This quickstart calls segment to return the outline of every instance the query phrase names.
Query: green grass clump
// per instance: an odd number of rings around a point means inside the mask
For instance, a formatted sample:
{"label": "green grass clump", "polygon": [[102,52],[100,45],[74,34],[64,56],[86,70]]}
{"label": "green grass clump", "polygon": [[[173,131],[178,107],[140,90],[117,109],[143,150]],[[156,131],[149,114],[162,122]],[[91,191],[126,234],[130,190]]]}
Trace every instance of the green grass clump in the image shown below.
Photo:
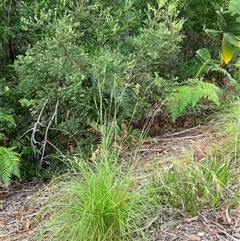
{"label": "green grass clump", "polygon": [[81,163],[80,166],[79,174],[66,181],[57,189],[58,193],[58,197],[51,200],[48,209],[45,211],[52,213],[52,218],[47,222],[42,235],[36,240],[49,240],[88,241],[134,240],[135,236],[141,233],[140,229],[144,214],[143,210],[148,208],[144,207],[143,201],[144,195],[141,190],[137,191],[133,190],[131,178],[129,174],[122,174],[113,164],[109,164],[108,159],[95,165]]}
{"label": "green grass clump", "polygon": [[209,206],[216,207],[225,204],[230,205],[239,201],[239,191],[233,192],[228,189],[234,179],[234,175],[231,173],[231,169],[229,166],[229,161],[223,160],[218,160],[214,158],[210,158],[199,163],[192,161],[184,163],[179,161],[175,161],[173,169],[162,170],[154,177],[153,184],[158,198],[162,205],[168,205],[189,212],[193,217],[197,214],[199,210],[205,206]]}
{"label": "green grass clump", "polygon": [[237,166],[239,166],[238,161],[239,163],[240,149],[239,141],[240,139],[240,110],[239,103],[237,102],[232,104],[225,110],[215,118],[213,120],[216,131],[219,135],[220,139],[218,147],[220,154],[221,152],[223,156],[228,156],[229,158],[234,159]]}

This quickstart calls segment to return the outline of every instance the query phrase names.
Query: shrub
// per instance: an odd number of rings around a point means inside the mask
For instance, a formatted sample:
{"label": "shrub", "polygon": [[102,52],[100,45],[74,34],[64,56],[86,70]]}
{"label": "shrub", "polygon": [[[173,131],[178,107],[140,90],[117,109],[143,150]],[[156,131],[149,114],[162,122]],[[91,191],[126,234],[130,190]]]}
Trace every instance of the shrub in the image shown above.
{"label": "shrub", "polygon": [[[14,65],[19,81],[17,88],[21,97],[21,103],[29,108],[31,115],[27,117],[32,120],[32,125],[37,124],[40,140],[49,141],[44,138],[49,136],[53,128],[59,130],[59,134],[70,135],[83,142],[81,147],[86,146],[87,142],[92,142],[91,138],[96,136],[90,123],[100,123],[102,119],[101,115],[106,112],[108,116],[115,115],[122,123],[130,119],[135,120],[145,114],[145,109],[151,105],[151,101],[154,97],[161,101],[165,98],[170,88],[174,84],[171,78],[174,72],[173,67],[177,62],[177,56],[180,50],[179,45],[182,39],[179,32],[182,25],[181,21],[175,20],[176,16],[174,8],[170,10],[163,5],[167,1],[162,1],[158,8],[145,4],[146,11],[142,16],[136,4],[136,11],[132,11],[127,3],[123,3],[124,11],[114,5],[102,4],[104,5],[89,4],[79,5],[71,17],[66,15],[49,23],[44,37],[26,52],[26,56],[19,56]],[[130,32],[126,39],[121,40],[121,35],[126,28]],[[141,18],[139,29],[134,24],[135,18]],[[126,18],[127,27],[123,25]],[[163,61],[162,56],[168,56]],[[129,20],[127,14],[131,15]]]}
{"label": "shrub", "polygon": [[[220,46],[220,41],[218,46],[216,44],[216,40],[220,40],[220,36],[215,36],[215,38],[210,37],[203,32],[207,28],[213,29],[217,29],[217,18],[216,11],[222,8],[225,9],[229,1],[227,0],[214,0],[210,2],[208,0],[204,0],[200,3],[196,0],[189,1],[185,0],[183,1],[178,1],[179,10],[180,12],[180,16],[186,19],[183,26],[183,33],[186,37],[183,43],[183,53],[187,59],[191,58],[195,55],[195,51],[204,47],[210,47],[213,52],[214,50],[214,57],[218,55],[218,50]],[[195,7],[198,6],[198,8]]]}
{"label": "shrub", "polygon": [[14,119],[12,115],[6,111],[0,108],[0,142],[2,146],[5,142],[6,142],[9,135],[8,136],[8,131],[9,131],[15,128],[16,126],[15,120]]}

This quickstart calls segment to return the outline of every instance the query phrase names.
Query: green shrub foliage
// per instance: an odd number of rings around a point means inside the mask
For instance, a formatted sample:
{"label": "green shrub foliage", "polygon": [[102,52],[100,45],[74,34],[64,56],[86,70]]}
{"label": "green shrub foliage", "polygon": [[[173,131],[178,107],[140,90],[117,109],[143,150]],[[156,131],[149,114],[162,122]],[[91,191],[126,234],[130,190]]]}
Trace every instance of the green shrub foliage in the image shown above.
{"label": "green shrub foliage", "polygon": [[215,53],[214,57],[218,55],[218,49],[220,45],[216,45],[216,40],[220,40],[220,36],[216,35],[215,38],[206,34],[204,32],[206,28],[215,29],[218,27],[217,22],[217,16],[216,11],[220,9],[226,9],[229,0],[214,0],[210,1],[206,0],[199,1],[195,0],[187,1],[189,0],[185,0],[181,1],[178,1],[178,4],[180,11],[179,15],[186,19],[183,28],[183,32],[185,36],[185,40],[183,43],[183,53],[187,59],[190,56],[194,56],[196,51],[201,48],[206,47],[210,47]]}
{"label": "green shrub foliage", "polygon": [[1,142],[3,146],[3,143],[7,141],[8,131],[8,130],[12,130],[15,129],[16,125],[15,121],[12,115],[6,111],[0,108],[0,144]]}
{"label": "green shrub foliage", "polygon": [[136,119],[147,114],[145,110],[151,104],[150,99],[164,100],[170,87],[175,84],[172,80],[177,68],[178,56],[182,39],[180,32],[183,22],[177,19],[177,11],[174,5],[168,5],[166,0],[162,0],[152,5],[139,1],[124,1],[120,3],[108,3],[98,4],[82,1],[82,4],[75,4],[75,10],[71,10],[72,14],[65,13],[44,25],[40,25],[45,17],[54,14],[44,8],[42,14],[37,15],[33,21],[29,18],[25,18],[25,27],[34,26],[42,26],[42,34],[37,43],[27,50],[26,55],[20,55],[13,65],[19,79],[16,89],[22,97],[20,100],[21,104],[29,109],[30,113],[28,117],[33,125],[39,122],[37,131],[46,137],[52,128],[59,129],[63,134],[70,133],[80,140],[86,140],[89,136],[89,129],[93,129],[91,123],[101,123],[106,115],[109,118],[116,117],[123,122],[129,118]]}

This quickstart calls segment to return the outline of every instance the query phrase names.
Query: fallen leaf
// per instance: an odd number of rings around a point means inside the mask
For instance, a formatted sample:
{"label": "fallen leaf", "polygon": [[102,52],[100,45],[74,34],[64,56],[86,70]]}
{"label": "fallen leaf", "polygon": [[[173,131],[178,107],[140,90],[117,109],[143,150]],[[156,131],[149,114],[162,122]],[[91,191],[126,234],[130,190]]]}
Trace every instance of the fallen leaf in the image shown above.
{"label": "fallen leaf", "polygon": [[188,239],[194,241],[201,241],[201,239],[197,236],[193,234],[189,234],[188,236],[187,234]]}
{"label": "fallen leaf", "polygon": [[32,220],[28,219],[26,221],[26,228],[29,229],[31,225],[31,221]]}

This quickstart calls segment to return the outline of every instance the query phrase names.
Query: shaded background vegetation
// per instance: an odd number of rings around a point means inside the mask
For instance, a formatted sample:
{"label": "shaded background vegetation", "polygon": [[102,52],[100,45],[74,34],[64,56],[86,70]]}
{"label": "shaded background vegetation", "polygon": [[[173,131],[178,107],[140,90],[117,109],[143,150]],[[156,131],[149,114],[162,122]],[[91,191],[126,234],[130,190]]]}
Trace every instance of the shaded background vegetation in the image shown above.
{"label": "shaded background vegetation", "polygon": [[[195,86],[197,81],[193,73],[188,71],[196,64],[194,57],[198,49],[207,48],[211,53],[213,59],[218,59],[222,41],[222,34],[215,34],[210,36],[203,31],[207,29],[218,29],[218,21],[216,11],[227,8],[228,1],[224,0],[204,1],[153,0],[146,2],[141,0],[111,1],[104,0],[92,1],[74,1],[70,0],[50,1],[27,1],[3,0],[0,4],[0,56],[1,60],[0,73],[0,134],[1,145],[7,147],[16,146],[24,161],[31,167],[40,166],[51,158],[47,156],[54,153],[63,154],[67,152],[73,153],[79,148],[87,153],[91,146],[97,144],[100,137],[97,126],[106,120],[111,121],[112,117],[117,118],[116,128],[119,132],[119,136],[132,125],[136,126],[157,111],[175,91],[177,86],[186,83],[191,86]],[[189,103],[195,107],[200,98],[205,98],[210,96],[212,92],[205,91],[199,98]],[[174,118],[188,109],[183,106],[179,110]],[[214,83],[216,75],[212,74],[210,82]]]}

